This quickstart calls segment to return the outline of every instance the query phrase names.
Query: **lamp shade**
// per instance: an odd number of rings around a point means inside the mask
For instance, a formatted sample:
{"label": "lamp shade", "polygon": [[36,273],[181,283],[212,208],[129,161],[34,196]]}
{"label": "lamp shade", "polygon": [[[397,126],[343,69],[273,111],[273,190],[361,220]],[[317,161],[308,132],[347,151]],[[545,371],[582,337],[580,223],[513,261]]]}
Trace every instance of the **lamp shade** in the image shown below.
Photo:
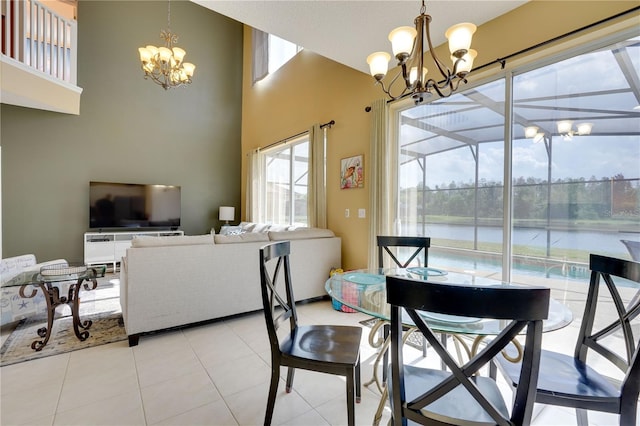
{"label": "lamp shade", "polygon": [[565,120],[557,122],[557,127],[558,133],[562,134],[566,134],[570,133],[572,129],[573,121],[569,120]]}
{"label": "lamp shade", "polygon": [[224,221],[234,221],[235,209],[234,207],[225,206],[221,206],[219,209],[219,220]]}
{"label": "lamp shade", "polygon": [[403,26],[397,28],[390,32],[389,37],[388,37],[392,44],[392,48],[394,56],[399,59],[402,57],[409,57],[412,51],[414,40],[417,34],[416,29],[408,26]]}
{"label": "lamp shade", "polygon": [[460,23],[451,27],[446,31],[445,35],[449,42],[449,47],[451,55],[458,56],[456,52],[461,52],[465,53],[469,50],[474,32],[476,31],[476,26],[471,23]]}
{"label": "lamp shade", "polygon": [[376,52],[368,55],[367,62],[370,67],[370,74],[378,79],[382,79],[386,74],[388,70],[388,63],[390,59],[390,55],[385,52]]}

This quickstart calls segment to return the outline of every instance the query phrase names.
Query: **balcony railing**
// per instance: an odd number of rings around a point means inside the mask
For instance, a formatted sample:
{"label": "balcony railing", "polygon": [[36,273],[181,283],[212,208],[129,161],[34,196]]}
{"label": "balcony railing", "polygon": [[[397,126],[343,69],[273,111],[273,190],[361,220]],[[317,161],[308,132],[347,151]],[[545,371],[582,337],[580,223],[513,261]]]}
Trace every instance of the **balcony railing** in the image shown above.
{"label": "balcony railing", "polygon": [[36,0],[0,0],[2,19],[1,53],[6,56],[53,78],[75,85],[77,81],[77,21],[63,16]]}

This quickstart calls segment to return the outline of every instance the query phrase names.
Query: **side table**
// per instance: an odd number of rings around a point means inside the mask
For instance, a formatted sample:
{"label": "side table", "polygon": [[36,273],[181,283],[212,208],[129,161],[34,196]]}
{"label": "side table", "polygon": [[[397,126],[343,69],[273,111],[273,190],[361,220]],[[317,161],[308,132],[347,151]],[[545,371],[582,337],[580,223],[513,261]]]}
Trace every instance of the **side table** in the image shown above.
{"label": "side table", "polygon": [[[45,297],[47,308],[47,326],[37,330],[37,334],[43,340],[35,340],[30,347],[36,351],[42,350],[49,340],[57,307],[61,305],[68,305],[72,311],[74,333],[79,340],[84,341],[89,337],[89,329],[92,324],[91,320],[81,321],[79,315],[79,292],[82,287],[87,291],[94,290],[97,286],[97,278],[105,276],[106,265],[84,266],[70,266],[65,263],[48,265],[41,268],[39,273],[27,273],[10,282],[10,286],[20,286],[19,293],[22,298],[34,298],[39,288]],[[56,284],[72,281],[67,296],[60,295],[60,289]],[[26,290],[31,285],[31,292],[27,294]]]}

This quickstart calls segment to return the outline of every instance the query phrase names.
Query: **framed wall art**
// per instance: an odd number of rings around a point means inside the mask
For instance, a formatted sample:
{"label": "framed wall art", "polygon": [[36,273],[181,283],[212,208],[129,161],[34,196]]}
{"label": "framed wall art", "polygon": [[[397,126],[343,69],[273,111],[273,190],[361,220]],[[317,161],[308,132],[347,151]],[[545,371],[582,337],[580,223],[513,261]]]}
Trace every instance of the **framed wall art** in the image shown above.
{"label": "framed wall art", "polygon": [[352,157],[341,159],[340,182],[340,188],[345,189],[364,188],[364,178],[363,155],[358,155]]}

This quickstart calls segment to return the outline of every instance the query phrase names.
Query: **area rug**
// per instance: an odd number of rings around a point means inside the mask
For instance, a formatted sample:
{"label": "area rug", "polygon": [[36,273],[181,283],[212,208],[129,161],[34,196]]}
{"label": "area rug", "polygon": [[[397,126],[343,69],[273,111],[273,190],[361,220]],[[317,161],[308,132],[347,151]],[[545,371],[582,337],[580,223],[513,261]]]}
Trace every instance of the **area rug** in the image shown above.
{"label": "area rug", "polygon": [[37,334],[37,330],[47,324],[46,312],[20,321],[14,330],[0,348],[0,367],[8,365],[64,353],[128,339],[122,324],[122,315],[118,299],[119,285],[116,279],[102,279],[97,289],[90,292],[80,292],[80,317],[82,321],[89,319],[93,322],[89,330],[90,336],[84,341],[80,341],[75,335],[73,329],[73,320],[70,314],[70,309],[66,306],[57,308],[51,336],[48,342],[40,352],[31,349],[32,342],[36,340],[42,340]]}

